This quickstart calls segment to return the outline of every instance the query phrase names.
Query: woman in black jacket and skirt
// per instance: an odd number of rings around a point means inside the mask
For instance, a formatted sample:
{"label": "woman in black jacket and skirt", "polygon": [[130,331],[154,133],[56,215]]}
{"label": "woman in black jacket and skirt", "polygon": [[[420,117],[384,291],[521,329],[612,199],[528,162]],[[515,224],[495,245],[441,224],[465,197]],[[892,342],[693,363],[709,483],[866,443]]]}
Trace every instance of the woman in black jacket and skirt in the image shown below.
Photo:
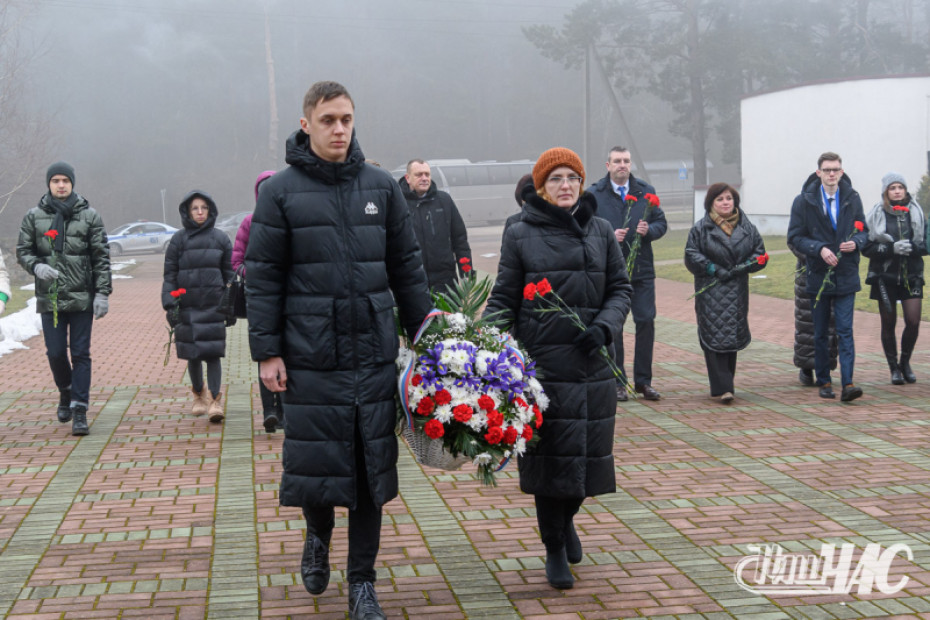
{"label": "woman in black jacket and skirt", "polygon": [[[891,171],[882,178],[882,198],[871,210],[866,218],[869,232],[868,242],[862,247],[862,254],[870,259],[866,282],[871,285],[870,299],[877,300],[881,322],[881,342],[889,366],[891,383],[898,385],[917,382],[909,363],[919,332],[924,281],[923,276],[924,267],[923,256],[927,253],[925,221],[921,207],[909,195],[904,177]],[[900,300],[905,324],[901,339],[901,356],[898,360],[895,331],[897,311],[896,305]]]}
{"label": "woman in black jacket and skirt", "polygon": [[[581,193],[585,174],[580,158],[568,148],[553,148],[541,154],[532,171],[535,193],[526,192],[522,213],[510,217],[504,233],[497,277],[484,316],[495,314],[537,363],[540,380],[551,402],[539,432],[540,442],[519,459],[520,490],[534,495],[540,534],[546,550],[546,575],[551,586],[561,589],[572,588],[574,579],[568,564],[582,561],[582,548],[572,520],[585,498],[615,491],[613,441],[616,406],[615,376],[598,350],[620,336],[621,325],[629,309],[631,287],[620,250],[608,221],[595,217],[597,203],[590,194]],[[579,316],[587,329],[581,330],[558,312],[542,313],[539,297],[525,294],[527,285],[544,280]]]}
{"label": "woman in black jacket and skirt", "polygon": [[694,277],[695,292],[708,287],[696,295],[695,302],[699,339],[705,358],[712,397],[719,397],[722,403],[730,403],[734,398],[734,379],[738,351],[749,345],[751,338],[748,322],[748,307],[749,301],[748,274],[762,269],[765,263],[758,260],[765,252],[763,240],[757,229],[739,209],[739,193],[727,183],[716,183],[709,188],[704,203],[707,214],[691,228],[685,250],[685,264]]}
{"label": "woman in black jacket and skirt", "polygon": [[[218,213],[217,205],[206,192],[195,190],[185,196],[179,207],[183,228],[173,235],[165,255],[162,303],[167,313],[168,322],[175,330],[177,358],[187,360],[194,398],[192,414],[196,416],[207,414],[211,422],[221,422],[224,418],[220,389],[222,378],[221,358],[225,356],[226,340],[226,317],[219,308],[225,285],[234,275],[231,265],[232,244],[226,234],[214,227]],[[207,366],[207,388],[203,387],[203,364]],[[185,293],[175,298],[171,292],[185,288]],[[178,304],[180,312],[173,311]]]}

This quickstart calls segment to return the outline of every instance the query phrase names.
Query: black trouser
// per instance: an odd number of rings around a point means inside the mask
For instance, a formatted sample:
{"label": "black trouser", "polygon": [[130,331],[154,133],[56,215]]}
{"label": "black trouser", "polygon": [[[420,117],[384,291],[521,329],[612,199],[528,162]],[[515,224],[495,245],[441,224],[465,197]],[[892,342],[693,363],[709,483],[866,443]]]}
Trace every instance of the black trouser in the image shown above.
{"label": "black trouser", "polygon": [[219,357],[202,360],[198,359],[188,360],[188,372],[190,377],[193,390],[199,394],[203,391],[204,384],[203,379],[203,370],[202,365],[205,361],[207,369],[207,384],[214,400],[220,392],[222,380],[222,370],[221,361]]}
{"label": "black trouser", "polygon": [[548,552],[557,550],[565,545],[564,532],[583,503],[583,499],[562,499],[534,494],[538,524],[542,541]]}
{"label": "black trouser", "polygon": [[734,393],[734,380],[737,358],[737,352],[718,353],[704,349],[704,355],[707,369],[711,392],[711,396],[720,396],[727,392]]}
{"label": "black trouser", "polygon": [[260,363],[259,365],[259,383],[260,394],[263,412],[267,413],[273,410],[277,412],[279,419],[282,411],[280,393],[273,392],[266,387],[260,377]]}
{"label": "black trouser", "polygon": [[[355,450],[357,509],[349,510],[348,519],[348,544],[347,583],[375,582],[376,578],[375,562],[379,551],[382,516],[382,509],[374,505],[368,483],[363,445],[359,430],[356,425],[355,436]],[[319,537],[325,545],[329,546],[334,526],[334,507],[305,506],[303,510],[307,525],[307,534]]]}
{"label": "black trouser", "polygon": [[[652,377],[652,368],[655,331],[654,321],[656,314],[655,287],[655,279],[650,279],[632,282],[633,289],[630,311],[635,327],[635,342],[633,368],[633,384],[638,385],[651,385]],[[616,344],[618,365],[627,377],[624,367],[624,352],[622,334],[621,329],[621,335]]]}
{"label": "black trouser", "polygon": [[[91,365],[90,348],[93,318],[93,312],[58,312],[58,326],[53,326],[54,320],[53,311],[41,313],[44,339],[47,350],[47,356],[56,386],[62,392],[70,389],[72,402],[87,406],[89,402],[89,392],[91,380]],[[68,355],[69,349],[71,354],[70,361]]]}

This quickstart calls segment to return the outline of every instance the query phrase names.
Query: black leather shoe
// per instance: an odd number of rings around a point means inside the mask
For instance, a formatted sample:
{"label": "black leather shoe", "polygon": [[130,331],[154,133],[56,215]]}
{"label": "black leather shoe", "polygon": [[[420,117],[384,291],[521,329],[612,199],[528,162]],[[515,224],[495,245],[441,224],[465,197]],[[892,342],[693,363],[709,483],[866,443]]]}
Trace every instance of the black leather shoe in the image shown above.
{"label": "black leather shoe", "polygon": [[814,384],[813,372],[802,368],[799,372],[799,380],[802,385],[807,386],[813,386]]}
{"label": "black leather shoe", "polygon": [[836,398],[832,388],[831,384],[827,383],[820,386],[819,391],[819,397],[827,399],[831,399]]}
{"label": "black leather shoe", "polygon": [[386,616],[381,608],[372,582],[364,582],[360,583],[350,583],[348,600],[349,604],[349,614],[350,620],[386,620]]}
{"label": "black leather shoe", "polygon": [[915,383],[917,379],[910,366],[909,362],[909,358],[902,355],[901,360],[899,365],[901,370],[902,375],[904,379],[907,383]]}
{"label": "black leather shoe", "polygon": [[636,385],[634,389],[638,393],[642,394],[642,395],[645,400],[649,400],[656,401],[660,400],[661,396],[652,386],[643,384],[644,385]]}
{"label": "black leather shoe", "polygon": [[72,409],[73,420],[72,421],[72,430],[71,434],[74,436],[85,436],[89,434],[89,428],[86,417],[87,409],[84,405],[75,405]]}
{"label": "black leather shoe", "polygon": [[629,399],[629,395],[626,390],[625,386],[618,384],[616,388],[616,394],[618,402],[627,402]]}
{"label": "black leather shoe", "polygon": [[858,387],[853,384],[849,384],[843,387],[841,395],[841,401],[848,402],[856,399],[863,395],[862,389]]}
{"label": "black leather shoe", "polygon": [[280,426],[279,415],[279,411],[273,410],[263,411],[263,425],[266,433],[275,433]]}
{"label": "black leather shoe", "polygon": [[574,578],[571,572],[567,559],[565,546],[561,546],[558,550],[551,552],[547,549],[545,568],[547,580],[552,587],[562,590],[572,588],[574,583]]}
{"label": "black leather shoe", "polygon": [[573,523],[569,523],[564,532],[566,556],[567,560],[570,564],[577,564],[583,560],[583,551],[581,543]]}
{"label": "black leather shoe", "polygon": [[901,385],[905,384],[905,379],[900,368],[896,365],[891,368],[890,375],[890,380],[892,384],[897,385]]}
{"label": "black leather shoe", "polygon": [[330,566],[328,560],[329,547],[317,536],[307,533],[301,565],[301,575],[305,588],[310,594],[317,595],[321,594],[327,589],[330,577]]}

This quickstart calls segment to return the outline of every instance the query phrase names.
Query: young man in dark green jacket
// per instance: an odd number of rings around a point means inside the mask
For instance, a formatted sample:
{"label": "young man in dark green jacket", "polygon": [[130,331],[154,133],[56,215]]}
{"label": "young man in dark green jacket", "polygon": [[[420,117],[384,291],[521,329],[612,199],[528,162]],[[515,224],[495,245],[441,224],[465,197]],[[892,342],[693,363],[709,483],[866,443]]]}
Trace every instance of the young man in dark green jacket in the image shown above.
{"label": "young man in dark green jacket", "polygon": [[102,219],[83,197],[73,191],[75,179],[74,168],[65,162],[57,162],[49,167],[46,175],[48,191],[24,217],[19,234],[16,253],[19,264],[36,278],[37,311],[41,314],[45,342],[50,366],[60,397],[57,415],[61,423],[72,421],[72,435],[82,436],[89,433],[87,414],[91,376],[90,344],[93,318],[100,319],[108,312],[108,297],[112,290],[108,240]]}

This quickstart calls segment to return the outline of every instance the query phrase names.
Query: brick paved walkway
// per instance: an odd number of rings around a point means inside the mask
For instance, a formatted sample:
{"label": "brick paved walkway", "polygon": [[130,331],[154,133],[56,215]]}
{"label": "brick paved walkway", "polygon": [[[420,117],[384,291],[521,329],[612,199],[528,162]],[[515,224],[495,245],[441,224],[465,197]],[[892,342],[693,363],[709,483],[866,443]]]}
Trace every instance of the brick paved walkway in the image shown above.
{"label": "brick paved walkway", "polygon": [[[857,314],[858,380],[867,395],[851,405],[819,400],[812,389],[799,386],[791,362],[791,302],[755,297],[751,300],[754,344],[739,356],[736,403],[726,408],[709,399],[687,285],[660,280],[656,386],[666,396],[659,403],[635,402],[617,412],[616,444],[618,493],[585,502],[577,522],[586,557],[575,569],[576,588],[563,593],[547,587],[531,499],[519,492],[514,468],[503,473],[499,488],[484,489],[468,474],[422,470],[402,445],[400,467],[402,495],[386,507],[379,571],[378,593],[390,618],[616,618],[646,616],[692,618],[835,618],[930,617],[930,397],[930,357],[921,351],[914,360],[920,383],[892,387],[879,350],[877,317]],[[56,401],[40,338],[0,361],[0,615],[10,618],[344,618],[345,512],[338,513],[333,556],[335,572],[329,592],[315,599],[303,591],[297,571],[304,526],[298,510],[279,508],[276,499],[282,436],[262,433],[255,367],[248,360],[245,326],[232,328],[225,366],[227,422],[221,426],[187,415],[190,391],[180,361],[162,365],[166,332],[158,303],[162,257],[141,257],[133,279],[118,279],[109,317],[95,324],[91,435],[78,440],[53,419]],[[779,542],[786,550],[816,552],[826,542],[909,544],[915,559],[896,558],[891,582],[906,574],[910,582],[898,593],[761,597],[737,586],[732,570],[751,544]],[[490,269],[493,258],[475,259],[481,269]]]}

